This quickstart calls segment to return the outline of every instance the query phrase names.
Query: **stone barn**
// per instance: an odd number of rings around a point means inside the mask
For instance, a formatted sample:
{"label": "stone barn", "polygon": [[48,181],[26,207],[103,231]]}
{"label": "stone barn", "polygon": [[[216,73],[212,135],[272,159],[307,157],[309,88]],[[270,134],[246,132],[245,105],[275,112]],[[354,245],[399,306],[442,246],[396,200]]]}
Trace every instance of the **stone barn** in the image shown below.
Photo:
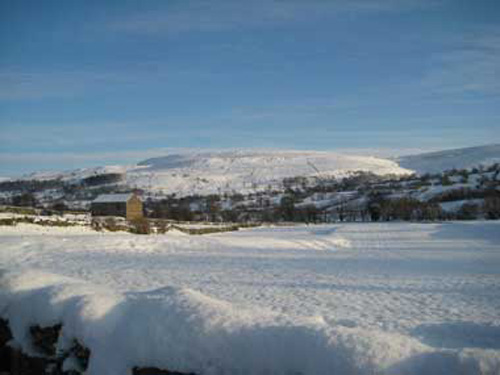
{"label": "stone barn", "polygon": [[127,193],[125,194],[106,194],[98,196],[91,204],[91,212],[92,216],[119,216],[124,217],[128,220],[143,219],[143,205],[141,200],[135,193]]}

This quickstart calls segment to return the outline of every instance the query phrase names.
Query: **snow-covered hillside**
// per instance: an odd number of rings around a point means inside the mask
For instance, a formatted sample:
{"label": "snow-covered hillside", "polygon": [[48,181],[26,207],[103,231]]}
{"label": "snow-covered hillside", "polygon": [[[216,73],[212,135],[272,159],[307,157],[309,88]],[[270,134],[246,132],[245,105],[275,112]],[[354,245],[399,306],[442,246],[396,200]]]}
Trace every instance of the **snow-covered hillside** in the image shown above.
{"label": "snow-covered hillside", "polygon": [[315,176],[319,178],[326,176],[344,177],[355,171],[363,171],[372,172],[379,175],[392,174],[400,175],[412,172],[402,168],[393,161],[373,157],[345,155],[331,152],[295,151],[235,151],[233,152],[224,152],[189,154],[175,154],[147,160],[139,163],[138,167],[127,171],[126,181],[131,185],[148,190],[161,191],[181,195],[204,194],[214,194],[226,192],[246,193],[279,186],[284,178],[303,176]]}
{"label": "snow-covered hillside", "polygon": [[480,165],[489,165],[500,162],[500,144],[494,144],[483,146],[455,149],[400,157],[395,160],[402,168],[411,169],[418,173],[438,173],[447,170],[454,169],[465,169],[479,166]]}
{"label": "snow-covered hillside", "polygon": [[393,160],[369,156],[350,155],[331,152],[307,151],[244,151],[188,152],[172,154],[142,161],[134,165],[112,166],[104,166],[78,169],[64,172],[39,172],[28,175],[21,179],[1,182],[0,194],[7,200],[26,191],[39,193],[37,198],[44,202],[51,202],[60,199],[88,201],[94,198],[96,194],[129,191],[135,188],[144,190],[148,195],[159,197],[174,194],[178,197],[198,195],[247,194],[269,191],[285,191],[285,179],[305,178],[317,184],[329,180],[350,177],[359,172],[369,172],[380,176],[387,175],[400,176],[414,173],[440,172],[454,168],[467,168],[493,164],[500,161],[500,145],[485,146],[400,157]]}
{"label": "snow-covered hillside", "polygon": [[274,188],[281,189],[283,179],[297,177],[345,177],[356,171],[371,172],[378,175],[392,174],[397,175],[408,174],[412,171],[399,167],[395,161],[373,157],[347,155],[330,152],[303,151],[222,151],[218,152],[183,153],[173,154],[141,161],[137,165],[121,166],[108,166],[78,169],[64,172],[36,172],[23,177],[24,180],[52,180],[57,179],[67,182],[77,182],[89,177],[105,174],[123,174],[123,183],[132,188],[139,188],[151,192],[174,193],[178,196],[193,195],[197,194],[202,195],[238,192],[242,194]]}

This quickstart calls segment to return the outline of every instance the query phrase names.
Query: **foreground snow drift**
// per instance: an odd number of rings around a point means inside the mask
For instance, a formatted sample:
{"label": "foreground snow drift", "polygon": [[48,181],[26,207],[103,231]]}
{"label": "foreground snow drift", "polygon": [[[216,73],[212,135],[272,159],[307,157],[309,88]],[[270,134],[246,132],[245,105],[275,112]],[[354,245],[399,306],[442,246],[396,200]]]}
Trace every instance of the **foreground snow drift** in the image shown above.
{"label": "foreground snow drift", "polygon": [[62,323],[63,327],[58,343],[61,350],[76,338],[91,350],[88,374],[125,374],[134,366],[154,366],[201,374],[382,374],[498,374],[500,370],[500,358],[495,351],[451,350],[434,350],[412,338],[397,334],[327,324],[321,317],[295,319],[268,311],[244,309],[188,289],[169,287],[146,292],[117,293],[75,279],[34,271],[4,272],[1,278],[2,292],[0,302],[1,315],[10,322],[15,341],[28,353],[31,349],[27,340],[29,327],[33,325],[48,326]]}
{"label": "foreground snow drift", "polygon": [[97,233],[85,227],[45,227],[28,224],[0,228],[0,269],[6,270],[0,280],[0,316],[9,320],[17,343],[30,351],[29,326],[48,327],[63,323],[58,345],[65,352],[75,338],[92,351],[87,374],[127,374],[133,366],[154,367],[200,374],[341,374],[412,374],[437,375],[500,374],[500,221],[422,224],[404,223],[352,224],[263,228],[202,236],[190,236],[176,231],[163,235],[138,236],[127,233]]}

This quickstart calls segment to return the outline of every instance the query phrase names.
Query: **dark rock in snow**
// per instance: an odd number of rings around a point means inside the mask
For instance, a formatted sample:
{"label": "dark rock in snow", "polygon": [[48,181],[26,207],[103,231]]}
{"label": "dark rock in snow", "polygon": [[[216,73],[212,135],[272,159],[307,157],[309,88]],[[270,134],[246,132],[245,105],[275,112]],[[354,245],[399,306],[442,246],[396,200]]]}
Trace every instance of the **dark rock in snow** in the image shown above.
{"label": "dark rock in snow", "polygon": [[56,344],[58,340],[60,331],[62,326],[61,323],[53,326],[48,327],[32,326],[30,328],[30,332],[32,339],[33,346],[44,355],[53,357],[56,353]]}

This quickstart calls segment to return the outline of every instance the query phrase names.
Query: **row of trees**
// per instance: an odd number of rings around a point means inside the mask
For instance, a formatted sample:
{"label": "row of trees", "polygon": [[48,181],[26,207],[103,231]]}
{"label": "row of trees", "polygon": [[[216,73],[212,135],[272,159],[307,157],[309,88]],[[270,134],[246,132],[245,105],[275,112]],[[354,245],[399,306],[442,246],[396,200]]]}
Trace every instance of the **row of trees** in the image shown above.
{"label": "row of trees", "polygon": [[238,205],[227,208],[219,196],[174,198],[167,199],[160,201],[149,201],[147,205],[148,215],[153,218],[163,218],[181,221],[190,221],[239,222],[252,221],[275,222],[306,222],[313,223],[339,221],[393,221],[397,220],[408,221],[463,220],[471,220],[480,218],[493,219],[500,219],[500,191],[483,197],[485,203],[465,203],[457,210],[453,212],[444,211],[438,201],[425,202],[410,197],[390,198],[382,194],[376,193],[370,194],[368,200],[362,203],[353,204],[359,196],[351,200],[340,201],[336,205],[321,209],[312,204],[306,205],[302,203],[292,194],[283,195],[278,204],[260,203],[252,205]]}
{"label": "row of trees", "polygon": [[387,221],[400,220],[409,221],[413,220],[418,221],[427,221],[440,220],[444,218],[443,212],[439,204],[435,203],[422,202],[412,198],[407,198],[387,199],[379,197],[373,197],[368,205],[368,209],[371,221]]}
{"label": "row of trees", "polygon": [[97,174],[84,178],[78,182],[65,181],[60,178],[40,180],[39,179],[25,180],[27,179],[0,182],[0,192],[16,192],[20,194],[27,193],[34,193],[56,189],[72,191],[81,188],[112,184],[117,184],[123,180],[123,175],[116,173],[105,173],[101,174]]}

